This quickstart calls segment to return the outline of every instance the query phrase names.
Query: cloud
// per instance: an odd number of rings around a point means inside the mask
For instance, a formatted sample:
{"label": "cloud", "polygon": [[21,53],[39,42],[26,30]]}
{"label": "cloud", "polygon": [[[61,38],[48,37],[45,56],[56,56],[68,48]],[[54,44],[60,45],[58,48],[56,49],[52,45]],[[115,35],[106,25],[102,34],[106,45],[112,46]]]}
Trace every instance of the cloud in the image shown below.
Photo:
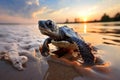
{"label": "cloud", "polygon": [[55,10],[50,13],[52,15],[60,15],[67,11],[68,10],[70,9],[67,7],[63,8],[60,9],[56,10]]}
{"label": "cloud", "polygon": [[31,22],[36,21],[32,19],[32,13],[40,9],[41,5],[40,7],[40,0],[0,0],[0,22],[9,22],[7,23],[12,22],[24,22],[22,23],[27,22]]}
{"label": "cloud", "polygon": [[33,3],[29,1],[25,2],[29,5],[32,5]]}
{"label": "cloud", "polygon": [[29,5],[35,4],[39,6],[40,5],[39,0],[30,0],[25,2]]}
{"label": "cloud", "polygon": [[22,16],[28,18],[32,17],[31,16],[31,13],[39,9],[40,8],[39,4],[40,6],[39,1],[40,0],[0,0],[0,9],[5,11],[8,15],[15,16],[19,16],[17,15]]}
{"label": "cloud", "polygon": [[32,13],[32,17],[35,18],[39,18],[39,15],[41,15],[47,12],[48,11],[49,11],[47,7],[42,7],[41,9]]}

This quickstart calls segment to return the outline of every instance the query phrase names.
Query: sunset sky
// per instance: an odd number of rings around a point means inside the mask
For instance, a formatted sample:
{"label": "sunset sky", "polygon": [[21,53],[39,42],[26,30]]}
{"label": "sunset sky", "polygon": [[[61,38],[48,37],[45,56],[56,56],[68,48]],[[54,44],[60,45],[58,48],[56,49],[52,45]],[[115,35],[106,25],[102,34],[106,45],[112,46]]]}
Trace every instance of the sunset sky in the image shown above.
{"label": "sunset sky", "polygon": [[66,22],[64,21],[68,18],[71,22],[72,20],[73,22],[74,18],[80,18],[81,21],[85,20],[89,21],[88,20],[100,19],[101,16],[105,13],[109,14],[111,17],[115,15],[118,12],[120,12],[120,0],[0,0],[0,23],[37,23],[38,20],[43,19],[51,19],[57,22]]}

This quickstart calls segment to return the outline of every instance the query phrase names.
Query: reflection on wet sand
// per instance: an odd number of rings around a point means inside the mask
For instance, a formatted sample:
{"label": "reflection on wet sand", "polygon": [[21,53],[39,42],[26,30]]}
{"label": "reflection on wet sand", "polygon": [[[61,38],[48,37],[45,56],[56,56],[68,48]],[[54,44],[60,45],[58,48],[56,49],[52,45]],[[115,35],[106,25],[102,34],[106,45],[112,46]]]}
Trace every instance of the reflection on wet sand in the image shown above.
{"label": "reflection on wet sand", "polygon": [[105,23],[101,25],[104,26],[120,26],[120,24],[118,23],[108,24],[110,23]]}
{"label": "reflection on wet sand", "polygon": [[[99,33],[103,35],[110,36],[106,38],[106,37],[101,39],[103,39],[103,44],[114,45],[120,46],[120,38],[119,40],[120,34],[119,36],[120,32],[120,29],[112,29],[104,28],[100,29],[94,28],[95,29],[88,32],[93,33]],[[112,37],[112,38],[111,39],[111,37]]]}
{"label": "reflection on wet sand", "polygon": [[115,44],[113,43],[107,42],[103,42],[103,44],[114,45],[120,46],[120,45]]}
{"label": "reflection on wet sand", "polygon": [[96,33],[107,34],[111,34],[109,33],[116,34],[120,34],[120,29],[106,29],[108,28],[104,29],[106,28],[101,29],[93,28],[95,29],[88,32],[92,33]]}
{"label": "reflection on wet sand", "polygon": [[116,42],[118,42],[119,44],[120,40],[115,39],[103,38],[105,40],[110,40]]}
{"label": "reflection on wet sand", "polygon": [[118,34],[106,34],[109,36],[118,37],[119,39],[120,35]]}
{"label": "reflection on wet sand", "polygon": [[[104,22],[92,23],[94,26],[103,26],[107,27],[112,26],[120,26],[120,21],[116,22]],[[88,24],[89,24],[89,23],[88,22]]]}
{"label": "reflection on wet sand", "polygon": [[104,44],[113,45],[120,46],[120,40],[116,39],[105,38],[101,38],[105,41],[103,42]]}

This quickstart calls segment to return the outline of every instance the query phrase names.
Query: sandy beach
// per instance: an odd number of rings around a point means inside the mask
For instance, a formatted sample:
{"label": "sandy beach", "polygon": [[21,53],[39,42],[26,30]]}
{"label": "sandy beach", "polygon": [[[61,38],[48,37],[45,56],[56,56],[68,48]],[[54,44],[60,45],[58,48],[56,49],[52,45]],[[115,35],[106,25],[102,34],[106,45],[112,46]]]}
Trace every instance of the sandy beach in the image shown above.
{"label": "sandy beach", "polygon": [[[119,31],[120,28],[118,26],[114,26],[114,28],[116,28],[116,31],[115,30],[114,31],[112,26],[108,26],[104,29],[107,30],[107,27],[110,27],[109,31],[111,31],[111,33],[101,34],[103,33],[102,30],[104,27],[102,24],[97,24],[97,29],[95,24],[88,24],[86,29],[87,29],[88,33],[84,33],[84,24],[68,24],[68,26],[73,26],[76,31],[88,42],[92,43],[96,47],[98,48],[100,52],[99,53],[105,62],[110,62],[110,64],[108,67],[100,68],[96,68],[90,67],[86,68],[86,67],[79,66],[75,68],[75,66],[69,66],[56,62],[49,60],[47,62],[46,58],[42,57],[39,51],[39,47],[47,37],[41,34],[37,26],[38,25],[0,25],[0,52],[7,51],[9,51],[3,46],[8,46],[12,47],[9,45],[13,43],[16,44],[18,47],[18,51],[19,55],[24,55],[28,57],[28,61],[23,67],[26,69],[22,71],[19,71],[13,67],[11,63],[5,60],[0,60],[0,79],[3,80],[118,80],[120,79],[119,75],[120,71],[119,65],[120,67],[119,60],[120,60],[119,55],[120,50],[119,49],[119,33],[117,31]],[[96,30],[96,32],[92,32],[95,30]],[[26,54],[22,53],[25,52],[26,52]],[[105,43],[106,41],[107,43],[107,44]],[[92,28],[90,27],[93,26]]]}

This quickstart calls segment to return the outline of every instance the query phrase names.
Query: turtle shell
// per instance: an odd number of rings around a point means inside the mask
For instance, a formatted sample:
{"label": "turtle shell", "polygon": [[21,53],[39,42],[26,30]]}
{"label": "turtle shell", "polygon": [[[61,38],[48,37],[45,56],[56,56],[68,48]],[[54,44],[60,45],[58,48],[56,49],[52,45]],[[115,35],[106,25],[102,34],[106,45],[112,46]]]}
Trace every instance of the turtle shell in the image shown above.
{"label": "turtle shell", "polygon": [[67,41],[62,41],[64,40],[60,41],[56,41],[52,40],[51,43],[55,46],[59,48],[64,48],[71,49],[75,50],[79,48],[78,47],[76,43],[70,43]]}

